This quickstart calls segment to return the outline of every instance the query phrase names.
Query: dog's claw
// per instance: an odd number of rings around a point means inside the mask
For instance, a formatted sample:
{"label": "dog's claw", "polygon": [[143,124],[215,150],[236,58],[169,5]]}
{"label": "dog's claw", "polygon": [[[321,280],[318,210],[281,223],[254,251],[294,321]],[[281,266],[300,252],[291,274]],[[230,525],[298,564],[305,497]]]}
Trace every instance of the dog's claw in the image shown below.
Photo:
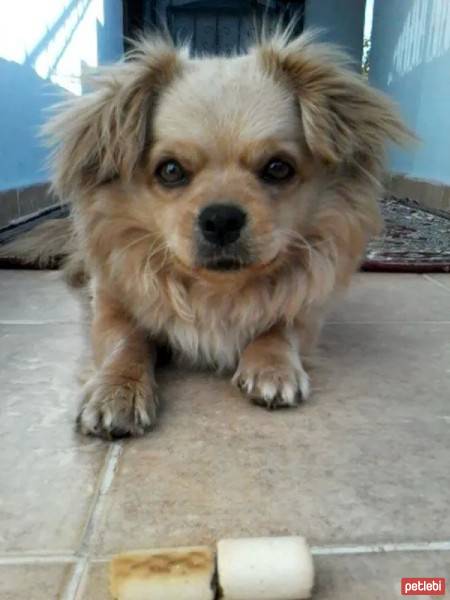
{"label": "dog's claw", "polygon": [[122,385],[105,382],[95,379],[88,383],[85,389],[84,401],[77,419],[77,428],[83,434],[95,436],[108,440],[118,439],[131,436],[142,436],[153,424],[156,418],[156,411],[157,403],[156,396],[151,386],[146,382],[129,382]]}
{"label": "dog's claw", "polygon": [[273,410],[280,408],[292,407],[296,406],[309,396],[309,377],[302,367],[295,369],[291,367],[278,368],[280,369],[267,368],[259,372],[257,372],[249,368],[239,368],[232,381],[254,404]]}

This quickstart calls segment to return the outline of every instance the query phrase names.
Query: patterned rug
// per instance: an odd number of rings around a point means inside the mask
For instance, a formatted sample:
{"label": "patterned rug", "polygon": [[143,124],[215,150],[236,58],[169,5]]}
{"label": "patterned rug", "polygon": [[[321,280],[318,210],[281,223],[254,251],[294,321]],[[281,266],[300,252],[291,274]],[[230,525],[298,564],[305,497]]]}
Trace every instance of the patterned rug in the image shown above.
{"label": "patterned rug", "polygon": [[403,200],[391,197],[382,200],[381,206],[385,224],[383,234],[379,237],[374,239],[369,245],[362,269],[366,271],[423,272],[450,272],[450,213],[423,208],[414,201],[407,199]]}

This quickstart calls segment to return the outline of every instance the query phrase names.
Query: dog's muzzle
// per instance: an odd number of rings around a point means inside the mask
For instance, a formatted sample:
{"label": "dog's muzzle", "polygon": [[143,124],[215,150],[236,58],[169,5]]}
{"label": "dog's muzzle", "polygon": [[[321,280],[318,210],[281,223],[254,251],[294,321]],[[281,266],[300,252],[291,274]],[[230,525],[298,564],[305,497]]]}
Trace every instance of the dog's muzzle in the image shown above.
{"label": "dog's muzzle", "polygon": [[198,217],[197,253],[200,266],[215,270],[236,270],[248,264],[249,258],[244,237],[244,233],[247,220],[247,215],[242,209],[233,204],[218,203],[209,205],[202,209]]}

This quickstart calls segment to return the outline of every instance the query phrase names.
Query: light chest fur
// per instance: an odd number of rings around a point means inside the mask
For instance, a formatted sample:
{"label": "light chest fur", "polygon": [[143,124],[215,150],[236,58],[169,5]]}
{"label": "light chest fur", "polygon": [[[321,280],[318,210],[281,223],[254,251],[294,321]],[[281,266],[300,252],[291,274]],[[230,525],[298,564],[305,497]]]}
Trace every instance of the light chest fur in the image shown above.
{"label": "light chest fur", "polygon": [[241,352],[250,341],[276,323],[282,322],[291,323],[308,307],[310,287],[307,272],[299,268],[280,271],[277,277],[262,277],[249,284],[218,288],[203,281],[194,281],[187,284],[174,277],[161,278],[155,286],[146,286],[143,281],[134,288],[133,299],[130,305],[136,321],[146,329],[153,338],[169,344],[179,362],[209,366],[221,371],[235,368]]}

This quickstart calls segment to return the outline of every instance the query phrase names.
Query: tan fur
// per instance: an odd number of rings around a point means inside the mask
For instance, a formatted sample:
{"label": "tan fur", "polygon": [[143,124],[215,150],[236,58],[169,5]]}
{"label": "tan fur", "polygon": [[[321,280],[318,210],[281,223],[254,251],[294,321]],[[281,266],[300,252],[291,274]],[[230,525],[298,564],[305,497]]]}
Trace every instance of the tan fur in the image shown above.
{"label": "tan fur", "polygon": [[[94,286],[96,297],[93,334],[97,357],[97,373],[88,386],[80,419],[82,431],[102,435],[141,433],[154,418],[155,397],[153,376],[144,375],[145,337],[151,345],[167,342],[181,360],[236,372],[234,381],[252,398],[268,406],[292,405],[308,392],[308,380],[301,359],[312,350],[325,309],[337,290],[346,286],[359,263],[369,237],[378,231],[380,223],[376,200],[380,192],[385,140],[402,141],[409,136],[388,99],[370,88],[346,66],[343,56],[332,47],[314,43],[307,34],[290,42],[282,33],[255,46],[246,57],[192,59],[160,40],[141,42],[130,61],[106,71],[98,83],[98,90],[64,108],[47,127],[56,143],[54,188],[73,201],[75,233]],[[231,201],[247,212],[246,242],[251,254],[251,264],[233,272],[211,271],[197,264],[194,234],[198,212],[209,203]],[[256,174],[271,156],[285,157],[295,166],[296,176],[281,186],[265,185]],[[189,185],[168,189],[159,184],[153,172],[163,158],[176,158],[192,175]]]}

